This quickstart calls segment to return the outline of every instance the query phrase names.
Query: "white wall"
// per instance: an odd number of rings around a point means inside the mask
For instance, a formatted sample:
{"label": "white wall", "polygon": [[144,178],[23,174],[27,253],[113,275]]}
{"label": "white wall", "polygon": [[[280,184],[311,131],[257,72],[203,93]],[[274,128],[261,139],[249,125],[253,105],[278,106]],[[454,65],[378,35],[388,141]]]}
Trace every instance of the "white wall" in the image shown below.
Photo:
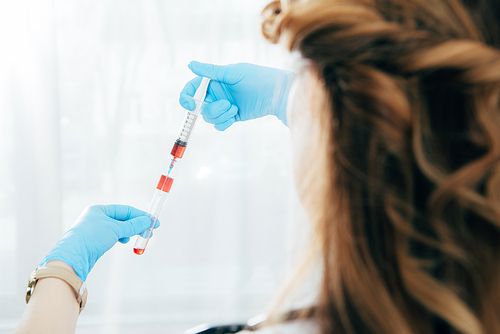
{"label": "white wall", "polygon": [[[262,0],[101,0],[87,1],[65,0],[17,0],[0,2],[0,236],[0,333],[11,333],[24,309],[24,291],[29,274],[87,205],[118,203],[128,204],[146,210],[158,179],[168,166],[170,149],[184,114],[178,102],[179,91],[193,75],[186,66],[192,60],[220,63],[249,62],[284,68],[288,59],[280,47],[267,44],[259,33],[259,13],[268,1]],[[287,260],[285,249],[297,206],[291,174],[287,128],[273,117],[234,125],[222,134],[203,122],[198,125],[185,156],[176,166],[174,173],[175,182],[160,219],[162,224],[142,257],[132,253],[132,244],[118,245],[102,258],[88,277],[89,298],[87,307],[80,317],[77,333],[172,333],[205,322],[229,322],[246,320],[263,310],[279,283]]]}

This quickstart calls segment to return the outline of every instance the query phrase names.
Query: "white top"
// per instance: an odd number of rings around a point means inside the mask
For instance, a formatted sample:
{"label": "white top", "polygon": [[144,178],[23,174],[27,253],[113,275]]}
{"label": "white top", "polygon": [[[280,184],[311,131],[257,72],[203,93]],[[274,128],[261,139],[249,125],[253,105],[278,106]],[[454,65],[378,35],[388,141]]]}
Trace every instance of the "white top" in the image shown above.
{"label": "white top", "polygon": [[242,331],[237,334],[305,334],[303,333],[312,334],[319,334],[320,330],[319,326],[315,321],[307,320],[297,320],[295,321],[290,321],[286,323],[275,326],[267,327],[257,331]]}
{"label": "white top", "polygon": [[199,115],[202,107],[206,96],[208,87],[210,80],[209,78],[203,77],[199,87],[198,87],[193,98],[196,104],[195,109],[193,112],[195,115]]}

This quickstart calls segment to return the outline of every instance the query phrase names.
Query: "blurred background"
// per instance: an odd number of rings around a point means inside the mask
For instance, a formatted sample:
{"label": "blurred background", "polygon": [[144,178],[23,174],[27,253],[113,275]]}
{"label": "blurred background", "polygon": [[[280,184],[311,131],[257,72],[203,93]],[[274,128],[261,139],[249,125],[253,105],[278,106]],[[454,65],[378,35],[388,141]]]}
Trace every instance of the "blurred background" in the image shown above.
{"label": "blurred background", "polygon": [[[0,333],[12,333],[25,307],[24,297],[28,276],[86,206],[93,204],[130,204],[146,211],[160,175],[168,169],[170,150],[185,112],[178,103],[179,91],[194,76],[186,66],[192,60],[222,64],[246,62],[289,69],[290,61],[281,47],[268,44],[260,35],[259,14],[269,0],[95,0],[91,1],[57,0],[0,1]],[[284,274],[294,261],[290,255],[295,251],[297,223],[301,214],[292,180],[288,129],[274,117],[236,124],[222,133],[200,120],[186,153],[173,172],[174,184],[160,218],[162,225],[141,257],[132,252],[133,242],[116,246],[99,260],[87,280],[89,295],[87,306],[80,317],[76,333],[176,333],[204,322],[217,323],[242,322],[262,312],[280,284]]]}

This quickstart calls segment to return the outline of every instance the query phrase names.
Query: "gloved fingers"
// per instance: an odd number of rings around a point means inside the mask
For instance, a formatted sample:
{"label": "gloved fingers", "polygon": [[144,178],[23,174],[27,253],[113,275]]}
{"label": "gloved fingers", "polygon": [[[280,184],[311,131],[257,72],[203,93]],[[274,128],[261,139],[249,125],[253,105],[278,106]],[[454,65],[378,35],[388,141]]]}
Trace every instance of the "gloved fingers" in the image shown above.
{"label": "gloved fingers", "polygon": [[119,222],[118,227],[119,227],[118,231],[118,238],[130,237],[141,233],[148,229],[151,225],[151,221],[149,217],[145,216],[134,218],[123,222]]}
{"label": "gloved fingers", "polygon": [[179,101],[182,107],[190,111],[194,110],[195,108],[195,103],[193,99],[193,98],[198,87],[200,86],[202,78],[200,77],[196,77],[188,82],[181,91]]}
{"label": "gloved fingers", "polygon": [[[193,98],[196,90],[199,86],[201,82],[201,77],[197,77],[186,84],[180,95],[179,102],[182,107],[190,111],[194,110],[196,106],[195,102]],[[208,104],[220,100],[224,96],[228,93],[219,87],[218,87],[217,91],[221,98],[217,98],[214,88],[210,86],[210,83],[204,102]],[[220,83],[218,86],[221,86]]]}
{"label": "gloved fingers", "polygon": [[218,116],[214,118],[210,118],[210,117],[204,115],[203,117],[206,122],[214,125],[224,123],[229,120],[235,117],[235,116],[238,112],[238,110],[237,106],[233,105],[228,109],[228,110],[222,113]]}
{"label": "gloved fingers", "polygon": [[228,111],[231,107],[231,103],[227,100],[223,99],[224,100],[220,100],[210,103],[206,104],[201,111],[202,117],[210,119],[214,119],[219,117]]}
{"label": "gloved fingers", "polygon": [[232,65],[227,65],[223,66],[192,61],[188,66],[191,71],[199,76],[208,78],[228,84],[233,84],[237,83],[239,79],[238,76],[232,75],[228,75],[228,71],[229,71]]}
{"label": "gloved fingers", "polygon": [[130,238],[128,237],[125,237],[118,239],[118,243],[119,242],[123,244],[125,244],[129,242],[130,240]]}
{"label": "gloved fingers", "polygon": [[191,111],[192,111],[195,109],[196,105],[192,97],[186,94],[183,94],[181,93],[179,100],[180,105],[185,109]]}
{"label": "gloved fingers", "polygon": [[214,125],[214,128],[220,131],[223,131],[230,127],[235,121],[235,117],[232,117],[232,118],[228,120],[225,122],[217,124]]}
{"label": "gloved fingers", "polygon": [[131,219],[143,216],[147,217],[147,213],[131,206],[125,205],[118,205],[112,204],[114,205],[101,205],[99,206],[107,216],[113,219],[121,221],[127,221]]}
{"label": "gloved fingers", "polygon": [[[208,91],[204,101],[207,104],[211,103],[218,100],[210,93]],[[202,110],[206,107],[206,106],[207,105],[203,106]]]}
{"label": "gloved fingers", "polygon": [[[130,241],[130,237],[121,237],[123,238],[119,238],[118,241],[123,244],[125,244],[129,242]],[[155,229],[156,229],[160,226],[160,222],[158,219],[155,224],[154,230]],[[150,225],[149,225],[148,224],[147,228],[140,232],[141,233],[148,229]],[[150,220],[149,219],[149,224],[150,224]],[[151,237],[153,234],[152,232]],[[141,218],[143,217],[138,217]],[[137,219],[136,217],[135,219]]]}

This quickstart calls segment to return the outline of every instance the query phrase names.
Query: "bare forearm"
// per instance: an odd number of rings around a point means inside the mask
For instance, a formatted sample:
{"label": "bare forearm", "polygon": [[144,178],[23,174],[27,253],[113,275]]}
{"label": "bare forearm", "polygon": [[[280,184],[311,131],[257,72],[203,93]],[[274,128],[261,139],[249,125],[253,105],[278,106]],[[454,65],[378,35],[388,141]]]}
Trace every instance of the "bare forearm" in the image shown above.
{"label": "bare forearm", "polygon": [[[33,294],[28,304],[17,328],[15,334],[28,334],[46,333],[61,334],[74,333],[79,312],[79,307],[76,300],[75,291],[65,282],[56,278],[46,278],[40,280],[37,284]],[[64,262],[55,260],[47,262],[46,266],[53,266],[62,267],[72,271],[73,269]]]}

